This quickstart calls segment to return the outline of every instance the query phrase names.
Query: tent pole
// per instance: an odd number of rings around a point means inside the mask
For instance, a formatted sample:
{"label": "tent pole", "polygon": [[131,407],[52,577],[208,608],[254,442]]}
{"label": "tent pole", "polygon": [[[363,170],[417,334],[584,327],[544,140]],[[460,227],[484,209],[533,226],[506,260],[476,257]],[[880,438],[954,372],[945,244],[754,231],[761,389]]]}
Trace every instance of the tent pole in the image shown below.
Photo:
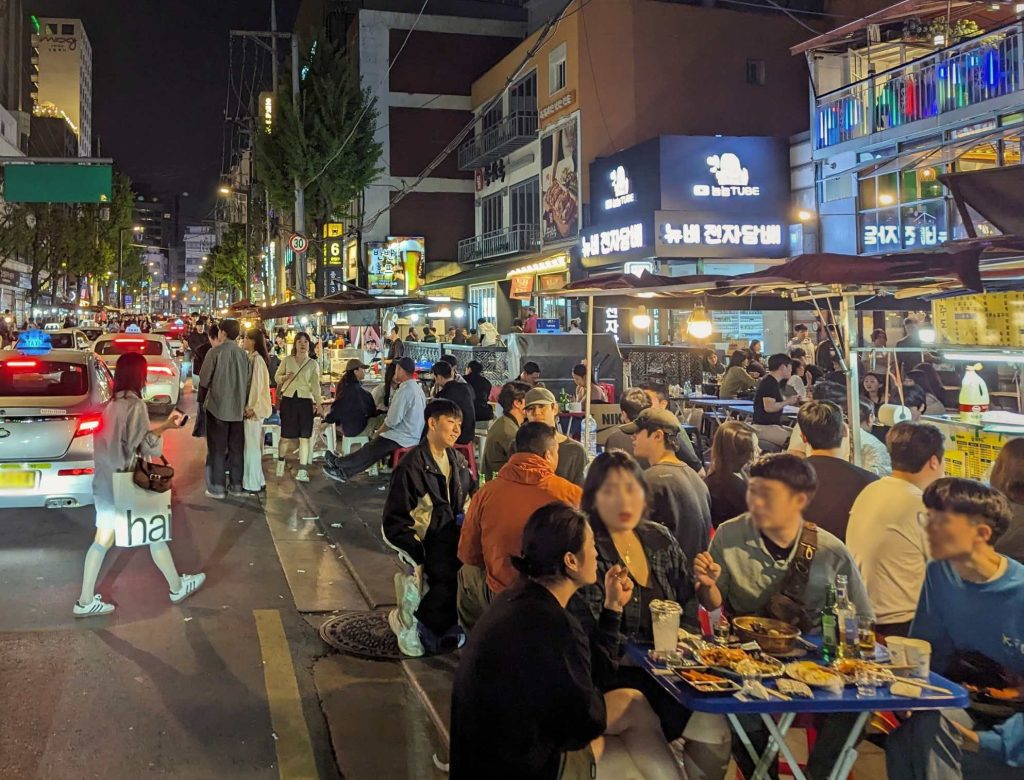
{"label": "tent pole", "polygon": [[846,346],[847,406],[847,415],[852,452],[851,462],[858,466],[862,466],[861,443],[862,432],[860,422],[859,385],[859,354],[853,351],[856,346],[857,327],[856,326],[857,314],[855,306],[855,297],[851,294],[843,293],[840,303],[840,320],[843,324]]}
{"label": "tent pole", "polygon": [[593,350],[594,304],[594,298],[592,294],[588,298],[587,331],[586,341],[587,345],[586,363],[587,369],[585,412],[583,422],[583,436],[584,446],[589,454],[591,448],[590,436],[591,435],[588,423],[591,414],[592,396],[592,385],[594,380],[592,360]]}

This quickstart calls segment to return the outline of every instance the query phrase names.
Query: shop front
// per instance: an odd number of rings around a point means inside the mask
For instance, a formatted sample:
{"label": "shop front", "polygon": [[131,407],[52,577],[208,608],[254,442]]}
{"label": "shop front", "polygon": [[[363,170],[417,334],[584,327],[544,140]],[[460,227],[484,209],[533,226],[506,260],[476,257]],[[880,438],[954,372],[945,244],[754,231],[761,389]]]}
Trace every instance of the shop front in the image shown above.
{"label": "shop front", "polygon": [[[695,275],[747,273],[782,261],[788,257],[791,203],[788,146],[781,140],[768,137],[661,136],[590,164],[591,224],[581,232],[579,278],[607,272],[657,273],[684,278]],[[746,312],[741,318],[735,312],[712,317],[715,329],[709,344],[744,343],[776,330],[785,331],[784,317],[777,323],[758,312]],[[631,339],[656,344],[678,341],[689,312],[615,312],[617,322],[651,322],[650,326],[631,329]]]}

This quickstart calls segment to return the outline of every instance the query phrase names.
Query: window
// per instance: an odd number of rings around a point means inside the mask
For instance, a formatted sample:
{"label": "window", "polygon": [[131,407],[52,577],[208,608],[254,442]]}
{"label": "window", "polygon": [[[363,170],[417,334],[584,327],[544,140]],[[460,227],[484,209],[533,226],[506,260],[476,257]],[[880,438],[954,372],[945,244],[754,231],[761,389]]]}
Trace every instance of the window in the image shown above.
{"label": "window", "polygon": [[58,26],[55,24],[46,24],[46,30],[47,34],[54,35],[58,35]]}
{"label": "window", "polygon": [[943,186],[937,177],[946,170],[946,166],[928,165],[919,168],[861,178],[858,183],[858,223],[861,251],[866,254],[932,247],[945,242],[948,237],[948,208]]}
{"label": "window", "polygon": [[471,285],[468,292],[469,308],[473,315],[471,322],[481,317],[486,318],[493,322],[496,318],[496,303],[497,293],[495,283],[478,285]]}
{"label": "window", "polygon": [[85,366],[66,362],[32,358],[7,360],[0,367],[0,397],[39,397],[82,396],[88,392],[88,381]]}
{"label": "window", "polygon": [[538,230],[540,223],[540,201],[539,178],[534,178],[510,188],[510,224],[514,229],[523,227]]}
{"label": "window", "polygon": [[824,179],[821,183],[822,196],[821,197],[821,202],[826,203],[853,197],[853,190],[852,185],[854,180],[853,176],[847,174]]}
{"label": "window", "polygon": [[754,85],[765,85],[765,61],[758,59],[746,59],[746,83]]}
{"label": "window", "polygon": [[482,131],[485,133],[500,123],[503,118],[503,107],[501,101],[497,101],[489,110],[485,112],[482,118]]}
{"label": "window", "polygon": [[549,55],[549,94],[553,95],[566,87],[566,45],[563,43],[555,49]]}
{"label": "window", "polygon": [[527,77],[522,79],[511,87],[509,93],[509,112],[511,116],[519,113],[537,113],[537,94],[536,71],[532,71]]}
{"label": "window", "polygon": [[73,36],[75,33],[75,28],[74,24],[62,24],[61,31],[62,35],[68,35]]}
{"label": "window", "polygon": [[485,234],[502,229],[504,223],[503,218],[503,197],[500,193],[483,198],[481,202],[481,223],[482,233]]}

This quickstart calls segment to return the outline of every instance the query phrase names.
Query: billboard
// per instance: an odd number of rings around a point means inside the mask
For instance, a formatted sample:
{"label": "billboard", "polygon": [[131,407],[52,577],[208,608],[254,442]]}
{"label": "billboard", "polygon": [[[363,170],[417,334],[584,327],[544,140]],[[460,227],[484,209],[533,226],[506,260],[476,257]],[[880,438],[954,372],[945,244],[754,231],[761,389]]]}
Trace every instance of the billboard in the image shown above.
{"label": "billboard", "polygon": [[371,295],[387,295],[404,296],[413,292],[425,283],[425,237],[389,237],[385,242],[366,242],[366,251],[368,278],[367,288]]}
{"label": "billboard", "polygon": [[578,234],[580,221],[580,168],[578,144],[578,115],[545,132],[541,139],[541,186],[542,242],[549,243],[575,238]]}

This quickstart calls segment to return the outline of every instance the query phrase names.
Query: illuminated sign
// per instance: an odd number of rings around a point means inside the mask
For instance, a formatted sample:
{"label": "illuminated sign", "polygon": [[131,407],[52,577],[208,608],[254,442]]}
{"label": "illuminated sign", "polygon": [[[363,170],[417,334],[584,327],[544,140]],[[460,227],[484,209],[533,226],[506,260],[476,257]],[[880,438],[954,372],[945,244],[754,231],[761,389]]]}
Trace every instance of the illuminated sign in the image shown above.
{"label": "illuminated sign", "polygon": [[692,194],[696,197],[756,197],[761,195],[760,186],[750,186],[749,181],[749,172],[747,168],[742,166],[740,159],[736,154],[729,152],[719,155],[711,155],[705,159],[710,173],[715,177],[715,184],[694,184]]}
{"label": "illuminated sign", "polygon": [[367,288],[370,293],[376,295],[406,295],[418,289],[425,281],[425,239],[421,237],[390,237],[386,242],[367,242],[366,247],[368,279]]}
{"label": "illuminated sign", "polygon": [[662,229],[662,240],[669,245],[727,245],[778,248],[782,245],[783,230],[781,224],[733,224],[711,223],[686,223],[674,224],[665,222]]}
{"label": "illuminated sign", "polygon": [[323,261],[325,266],[338,266],[343,265],[344,261],[343,232],[343,225],[339,223],[325,223],[323,227],[324,247]]}
{"label": "illuminated sign", "polygon": [[865,225],[862,229],[862,242],[865,249],[892,249],[920,247],[933,247],[945,242],[947,238],[947,233],[934,224],[903,225],[903,244],[900,240],[900,229],[898,225]]}
{"label": "illuminated sign", "polygon": [[584,237],[582,241],[582,253],[584,258],[600,256],[644,248],[643,223],[637,223],[632,225],[600,232],[588,237]]}
{"label": "illuminated sign", "polygon": [[616,339],[618,339],[620,323],[618,315],[618,308],[614,307],[605,308],[605,328],[604,332],[613,334]]}
{"label": "illuminated sign", "polygon": [[624,167],[620,165],[614,169],[609,174],[609,178],[611,182],[614,197],[604,200],[604,208],[607,210],[612,210],[628,204],[633,204],[636,200],[636,196],[631,189],[631,183]]}
{"label": "illuminated sign", "polygon": [[274,95],[270,92],[262,92],[260,95],[260,110],[263,129],[266,134],[271,134],[274,117]]}
{"label": "illuminated sign", "polygon": [[633,275],[639,277],[645,272],[650,273],[654,273],[654,262],[650,261],[636,261],[634,262],[626,262],[624,265],[624,273]]}

